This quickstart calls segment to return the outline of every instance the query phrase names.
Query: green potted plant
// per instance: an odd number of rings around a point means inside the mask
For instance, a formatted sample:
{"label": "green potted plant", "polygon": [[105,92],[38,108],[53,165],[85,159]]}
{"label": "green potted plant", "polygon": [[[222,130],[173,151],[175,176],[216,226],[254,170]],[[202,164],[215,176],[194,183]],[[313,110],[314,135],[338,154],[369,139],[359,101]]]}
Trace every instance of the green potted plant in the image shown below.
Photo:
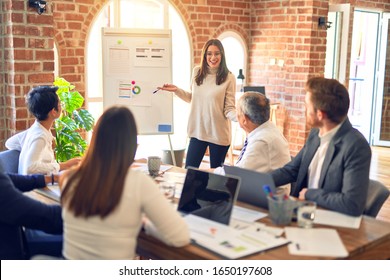
{"label": "green potted plant", "polygon": [[75,86],[70,83],[63,78],[57,77],[53,83],[53,85],[58,87],[57,93],[59,97],[62,107],[62,114],[55,122],[55,152],[57,161],[62,162],[78,156],[82,156],[87,146],[86,140],[82,136],[81,134],[92,130],[94,123],[94,117],[85,109],[81,108],[84,102],[84,99],[78,91],[74,90]]}

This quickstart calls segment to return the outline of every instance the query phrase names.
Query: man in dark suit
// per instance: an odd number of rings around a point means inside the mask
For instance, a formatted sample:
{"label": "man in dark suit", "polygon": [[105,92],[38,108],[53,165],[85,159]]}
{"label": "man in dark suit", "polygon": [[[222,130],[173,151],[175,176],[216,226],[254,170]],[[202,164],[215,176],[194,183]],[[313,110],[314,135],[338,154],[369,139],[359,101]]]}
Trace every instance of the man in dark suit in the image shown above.
{"label": "man in dark suit", "polygon": [[347,117],[349,106],[349,95],[347,89],[336,80],[319,77],[315,77],[308,80],[306,84],[306,95],[305,99],[307,123],[313,127],[303,148],[291,162],[271,173],[275,182],[276,186],[296,182],[291,191],[291,195],[303,199],[317,202],[318,206],[349,215],[358,216],[363,213],[367,197],[371,156],[371,149],[365,138],[360,132],[353,128]]}
{"label": "man in dark suit", "polygon": [[47,183],[52,181],[51,176],[35,175],[27,175],[5,174],[0,166],[0,259],[22,259],[29,258],[30,256],[26,247],[24,233],[22,227],[41,230],[49,233],[58,234],[62,234],[62,228],[61,207],[58,205],[50,205],[44,204],[25,195],[22,192],[30,191],[37,188],[45,187]]}

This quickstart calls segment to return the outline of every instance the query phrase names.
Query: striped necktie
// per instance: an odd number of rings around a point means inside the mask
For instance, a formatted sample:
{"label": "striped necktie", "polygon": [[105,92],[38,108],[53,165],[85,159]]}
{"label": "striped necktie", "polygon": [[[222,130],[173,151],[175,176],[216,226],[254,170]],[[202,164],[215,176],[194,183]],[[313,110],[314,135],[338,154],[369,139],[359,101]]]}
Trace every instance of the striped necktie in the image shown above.
{"label": "striped necktie", "polygon": [[236,164],[241,160],[245,152],[248,142],[248,138],[246,138],[242,149],[239,156],[237,161]]}

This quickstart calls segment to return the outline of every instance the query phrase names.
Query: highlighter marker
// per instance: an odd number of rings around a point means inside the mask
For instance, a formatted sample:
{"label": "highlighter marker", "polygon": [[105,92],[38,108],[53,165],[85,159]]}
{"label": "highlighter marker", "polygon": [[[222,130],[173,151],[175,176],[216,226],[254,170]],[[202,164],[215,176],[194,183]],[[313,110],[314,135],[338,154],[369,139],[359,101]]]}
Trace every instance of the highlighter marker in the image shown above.
{"label": "highlighter marker", "polygon": [[267,195],[274,199],[275,199],[273,195],[269,186],[270,185],[265,185],[264,184],[263,189],[266,194]]}

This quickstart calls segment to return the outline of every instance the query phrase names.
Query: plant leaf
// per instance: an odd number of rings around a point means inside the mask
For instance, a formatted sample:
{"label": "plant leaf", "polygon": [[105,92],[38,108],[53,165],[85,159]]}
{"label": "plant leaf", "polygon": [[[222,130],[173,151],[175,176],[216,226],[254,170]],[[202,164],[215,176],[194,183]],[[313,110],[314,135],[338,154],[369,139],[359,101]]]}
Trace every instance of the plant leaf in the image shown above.
{"label": "plant leaf", "polygon": [[78,156],[82,156],[87,147],[87,143],[80,134],[83,130],[88,131],[92,130],[94,123],[94,117],[86,110],[81,108],[84,102],[84,99],[79,92],[74,90],[75,86],[70,83],[63,78],[57,77],[53,83],[53,85],[58,86],[57,93],[62,104],[62,108],[63,110],[61,116],[55,122],[56,135],[55,140],[56,145],[55,147],[56,159],[60,162],[65,161]]}
{"label": "plant leaf", "polygon": [[90,112],[84,109],[80,109],[79,111],[74,111],[73,113],[75,121],[79,124],[79,127],[81,127],[88,131],[92,130],[92,129],[94,125],[94,119]]}

